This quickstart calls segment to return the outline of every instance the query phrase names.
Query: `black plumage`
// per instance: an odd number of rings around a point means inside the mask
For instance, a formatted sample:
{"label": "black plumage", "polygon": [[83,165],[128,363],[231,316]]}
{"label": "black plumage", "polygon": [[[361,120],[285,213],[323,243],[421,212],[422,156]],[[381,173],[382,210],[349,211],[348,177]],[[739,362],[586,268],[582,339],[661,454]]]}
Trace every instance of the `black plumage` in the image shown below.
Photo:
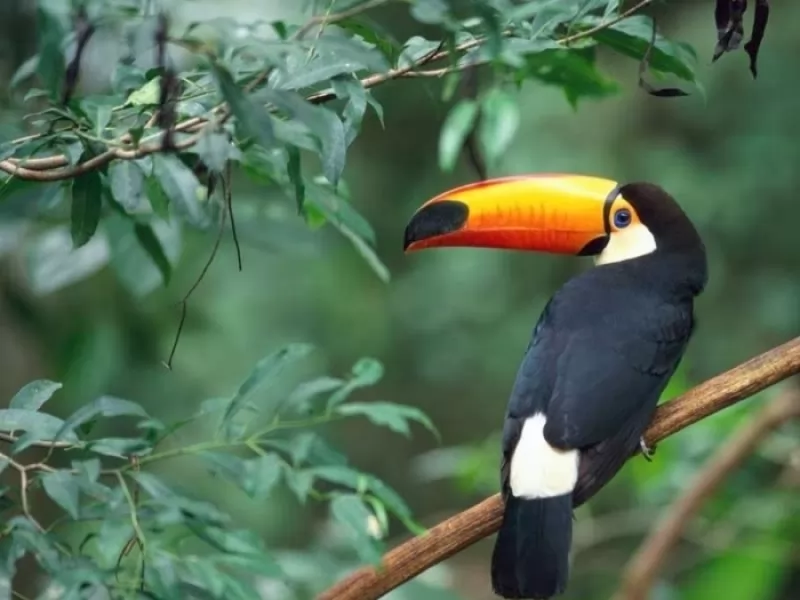
{"label": "black plumage", "polygon": [[[705,249],[694,227],[675,201],[661,189],[646,183],[621,186],[620,193],[632,206],[657,243],[654,251],[631,259],[597,266],[568,281],[550,300],[537,323],[513,387],[506,414],[502,446],[501,480],[506,509],[492,559],[492,581],[495,592],[506,598],[548,598],[562,592],[566,586],[573,509],[587,500],[606,484],[636,450],[663,391],[681,359],[694,329],[693,301],[707,283]],[[577,483],[571,493],[545,498],[516,497],[510,492],[509,469],[525,421],[538,413],[545,416],[543,439],[554,449],[579,451]],[[537,456],[518,456],[517,460],[536,462]]]}

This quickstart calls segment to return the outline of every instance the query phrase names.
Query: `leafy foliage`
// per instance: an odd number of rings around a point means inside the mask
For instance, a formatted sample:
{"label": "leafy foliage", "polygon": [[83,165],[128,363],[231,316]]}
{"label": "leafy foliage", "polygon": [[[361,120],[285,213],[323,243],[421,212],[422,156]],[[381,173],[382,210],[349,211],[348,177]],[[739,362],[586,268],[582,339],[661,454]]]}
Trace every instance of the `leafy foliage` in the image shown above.
{"label": "leafy foliage", "polygon": [[[654,25],[646,16],[621,11],[617,2],[476,2],[470,15],[459,14],[449,2],[421,0],[411,4],[410,15],[420,22],[441,28],[441,41],[414,36],[400,44],[361,15],[387,2],[335,2],[303,26],[282,21],[240,29],[233,21],[195,22],[183,31],[170,27],[165,18],[132,14],[128,2],[89,3],[70,21],[62,6],[42,2],[38,15],[40,26],[39,53],[19,69],[14,83],[21,86],[35,71],[44,90],[31,89],[27,96],[40,102],[49,94],[50,103],[35,122],[39,132],[24,142],[9,141],[4,148],[2,195],[10,198],[26,189],[18,181],[62,181],[46,192],[59,194],[45,212],[58,220],[70,205],[71,236],[76,249],[101,234],[112,243],[99,221],[111,211],[135,222],[134,239],[149,259],[150,281],[169,283],[172,261],[157,230],[159,223],[168,223],[173,240],[181,227],[208,229],[224,213],[214,182],[230,164],[241,169],[258,183],[295,200],[299,214],[312,229],[329,222],[346,238],[383,281],[390,275],[375,251],[377,241],[369,224],[358,213],[341,182],[346,156],[370,105],[381,119],[382,111],[370,88],[385,80],[414,75],[446,75],[445,96],[450,96],[463,72],[483,63],[490,65],[495,81],[477,98],[458,99],[443,127],[439,155],[442,168],[452,169],[473,128],[489,167],[496,166],[513,139],[520,120],[512,86],[532,78],[561,88],[573,106],[583,99],[611,94],[618,88],[596,69],[595,52],[604,47],[641,61],[648,51]],[[81,95],[78,74],[65,72],[79,64],[91,38],[103,22],[121,22],[132,37],[152,34],[159,58],[151,68],[123,62],[116,67],[113,89],[104,96]],[[656,37],[649,58],[649,69],[694,83],[693,54],[687,47]],[[149,293],[155,284],[140,286],[119,270],[131,267],[105,257],[135,294]],[[73,27],[78,46],[64,48],[65,32]],[[445,66],[425,71],[432,58]]]}
{"label": "leafy foliage", "polygon": [[[55,587],[67,597],[86,597],[100,593],[122,598],[141,593],[160,598],[180,598],[199,593],[218,598],[255,598],[261,580],[278,580],[293,585],[280,566],[280,557],[266,547],[257,535],[236,526],[236,519],[205,499],[172,485],[153,468],[159,463],[183,457],[200,463],[213,476],[230,483],[255,502],[267,502],[283,488],[292,492],[299,503],[316,502],[329,504],[331,517],[338,522],[361,560],[378,560],[393,517],[414,531],[421,531],[404,501],[385,482],[352,466],[326,441],[319,428],[331,422],[363,415],[379,425],[407,434],[412,421],[433,428],[427,418],[413,407],[348,400],[352,391],[379,382],[383,368],[372,359],[359,361],[348,379],[325,377],[301,383],[284,399],[270,389],[280,371],[309,353],[310,346],[294,344],[264,357],[232,396],[205,400],[193,415],[167,427],[134,402],[103,396],[63,419],[40,410],[61,385],[50,381],[35,381],[24,387],[0,413],[0,424],[12,445],[9,454],[0,454],[3,466],[17,473],[21,485],[1,492],[19,512],[8,517],[1,533],[8,576],[13,576],[16,559],[30,553]],[[39,488],[64,512],[45,528],[35,516],[30,499]],[[71,458],[67,465],[55,468],[47,461],[25,464],[18,462],[21,452],[33,446],[64,453]],[[130,437],[100,437],[91,434],[107,420],[120,417],[129,422]],[[217,432],[212,438],[190,443],[175,443],[179,430],[210,427]]]}

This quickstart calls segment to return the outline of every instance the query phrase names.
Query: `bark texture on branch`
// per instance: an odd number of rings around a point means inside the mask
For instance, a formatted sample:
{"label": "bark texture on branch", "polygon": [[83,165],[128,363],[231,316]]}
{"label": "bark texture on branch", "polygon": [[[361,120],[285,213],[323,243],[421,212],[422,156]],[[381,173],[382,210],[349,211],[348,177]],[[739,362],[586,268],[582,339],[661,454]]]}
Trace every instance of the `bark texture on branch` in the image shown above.
{"label": "bark texture on branch", "polygon": [[[498,530],[502,515],[502,499],[496,494],[433,527],[424,534],[411,539],[385,554],[380,568],[362,567],[318,596],[317,600],[375,600],[421,573]],[[660,406],[644,437],[650,447],[682,429],[800,372],[800,336],[751,359],[740,365],[701,384],[674,400]]]}

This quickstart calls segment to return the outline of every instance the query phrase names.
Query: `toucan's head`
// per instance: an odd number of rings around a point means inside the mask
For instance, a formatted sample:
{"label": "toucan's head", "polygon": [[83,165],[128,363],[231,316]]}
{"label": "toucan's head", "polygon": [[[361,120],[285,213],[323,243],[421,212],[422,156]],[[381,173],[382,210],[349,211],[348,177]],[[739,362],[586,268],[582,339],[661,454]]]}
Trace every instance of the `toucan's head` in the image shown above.
{"label": "toucan's head", "polygon": [[469,246],[525,250],[596,257],[599,264],[623,261],[658,252],[704,253],[699,235],[676,201],[658,186],[645,183],[620,184],[603,178],[568,174],[544,174],[493,179],[452,189],[426,202],[414,215],[406,228],[404,246],[406,251],[435,247]]}

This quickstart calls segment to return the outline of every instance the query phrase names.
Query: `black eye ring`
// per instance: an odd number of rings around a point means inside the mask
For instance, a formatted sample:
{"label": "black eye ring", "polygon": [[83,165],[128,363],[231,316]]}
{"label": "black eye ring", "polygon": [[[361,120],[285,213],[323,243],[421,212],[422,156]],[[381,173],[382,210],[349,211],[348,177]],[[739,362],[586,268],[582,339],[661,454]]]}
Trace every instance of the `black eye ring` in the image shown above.
{"label": "black eye ring", "polygon": [[626,227],[630,225],[632,219],[631,212],[627,209],[623,208],[618,210],[614,213],[614,223],[615,227],[621,229]]}

